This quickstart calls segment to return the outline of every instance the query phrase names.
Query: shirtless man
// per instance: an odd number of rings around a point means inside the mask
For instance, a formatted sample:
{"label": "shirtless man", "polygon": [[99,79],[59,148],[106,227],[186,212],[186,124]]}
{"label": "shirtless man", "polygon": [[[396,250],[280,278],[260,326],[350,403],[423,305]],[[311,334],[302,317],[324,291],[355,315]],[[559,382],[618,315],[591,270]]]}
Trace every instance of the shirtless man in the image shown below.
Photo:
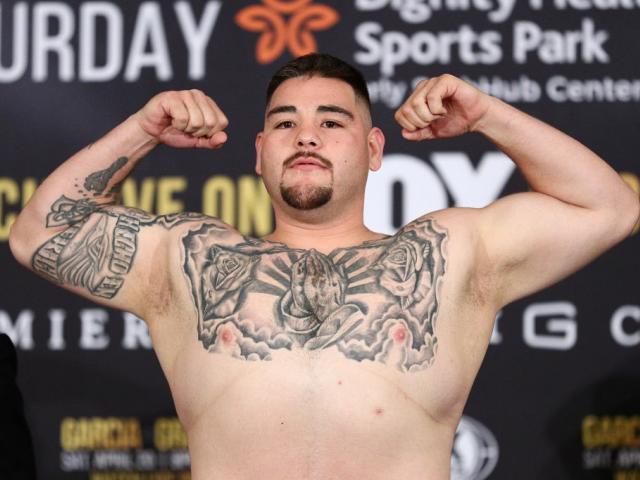
{"label": "shirtless man", "polygon": [[482,209],[454,208],[429,213],[411,222],[391,237],[368,230],[363,223],[364,190],[368,171],[380,168],[384,142],[382,130],[372,126],[366,85],[358,71],[331,56],[313,55],[292,61],[275,75],[269,87],[263,131],[256,136],[256,172],[261,175],[274,204],[276,230],[263,239],[246,238],[220,220],[193,213],[159,216],[115,204],[117,188],[141,159],[161,142],[174,147],[218,148],[225,143],[227,119],[211,98],[196,90],[161,93],[108,134],[67,160],[44,181],[13,226],[9,244],[18,261],[53,282],[99,303],[135,313],[147,322],[156,352],[171,389],[180,420],[188,434],[193,480],[367,479],[440,480],[449,478],[453,435],[489,341],[496,313],[506,304],[559,281],[629,235],[639,216],[639,199],[607,164],[578,142],[448,74],[422,82],[395,115],[405,138],[412,141],[451,137],[471,131],[480,132],[515,161],[533,191],[507,196]]}

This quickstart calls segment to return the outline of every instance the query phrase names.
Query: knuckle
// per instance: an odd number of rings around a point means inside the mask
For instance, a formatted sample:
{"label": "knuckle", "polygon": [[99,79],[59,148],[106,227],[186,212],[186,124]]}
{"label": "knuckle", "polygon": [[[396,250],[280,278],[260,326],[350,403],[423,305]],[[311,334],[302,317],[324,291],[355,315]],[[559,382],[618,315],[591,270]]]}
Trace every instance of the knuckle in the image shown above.
{"label": "knuckle", "polygon": [[178,114],[173,117],[173,121],[174,125],[178,128],[184,129],[188,125],[189,119],[187,115],[182,114]]}
{"label": "knuckle", "polygon": [[160,93],[155,97],[153,97],[159,101],[167,101],[171,103],[173,103],[180,98],[178,92],[171,90]]}
{"label": "knuckle", "polygon": [[435,102],[439,100],[441,96],[434,92],[429,92],[426,97],[429,102]]}

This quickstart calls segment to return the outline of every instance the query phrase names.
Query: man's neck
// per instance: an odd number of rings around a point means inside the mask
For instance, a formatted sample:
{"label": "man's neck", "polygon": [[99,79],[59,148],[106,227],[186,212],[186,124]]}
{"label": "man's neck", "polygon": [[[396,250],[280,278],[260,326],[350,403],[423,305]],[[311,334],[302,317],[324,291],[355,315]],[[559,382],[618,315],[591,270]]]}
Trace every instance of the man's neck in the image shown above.
{"label": "man's neck", "polygon": [[364,225],[362,218],[336,218],[330,221],[318,223],[308,223],[298,220],[291,219],[284,215],[279,215],[276,211],[276,228],[272,233],[264,237],[264,240],[282,243],[291,248],[312,249],[327,254],[337,248],[345,248],[360,244],[365,241],[383,238],[386,236],[372,231]]}

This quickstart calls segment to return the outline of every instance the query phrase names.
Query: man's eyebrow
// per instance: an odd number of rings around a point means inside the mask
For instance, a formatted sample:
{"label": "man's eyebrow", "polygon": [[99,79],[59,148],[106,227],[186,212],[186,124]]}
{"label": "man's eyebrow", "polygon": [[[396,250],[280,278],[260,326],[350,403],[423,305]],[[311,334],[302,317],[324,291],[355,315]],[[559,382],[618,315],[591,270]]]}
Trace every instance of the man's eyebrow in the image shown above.
{"label": "man's eyebrow", "polygon": [[297,111],[295,106],[291,105],[285,105],[281,106],[275,107],[268,111],[266,116],[267,118],[271,116],[272,115],[282,113],[294,113]]}
{"label": "man's eyebrow", "polygon": [[[353,120],[355,116],[350,111],[336,105],[321,105],[317,107],[317,112],[325,113],[323,112],[337,113],[345,116]],[[296,113],[297,111],[296,107],[292,105],[283,105],[272,108],[268,111],[266,115],[267,118],[273,115],[283,113]]]}
{"label": "man's eyebrow", "polygon": [[318,112],[327,112],[336,113],[347,116],[348,117],[352,120],[354,119],[354,114],[349,111],[343,108],[336,105],[320,105],[317,109]]}

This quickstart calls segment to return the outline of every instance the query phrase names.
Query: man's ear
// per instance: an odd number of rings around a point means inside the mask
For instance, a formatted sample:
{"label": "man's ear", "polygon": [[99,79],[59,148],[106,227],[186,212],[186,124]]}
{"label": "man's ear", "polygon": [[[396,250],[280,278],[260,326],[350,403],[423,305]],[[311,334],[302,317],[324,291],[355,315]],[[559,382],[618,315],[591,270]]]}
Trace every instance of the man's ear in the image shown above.
{"label": "man's ear", "polygon": [[380,169],[381,165],[385,141],[384,135],[381,129],[377,127],[372,127],[367,137],[369,154],[369,169],[372,171],[376,171]]}
{"label": "man's ear", "polygon": [[261,162],[261,150],[262,146],[263,132],[259,132],[256,136],[255,144],[256,154],[256,161],[255,170],[257,175],[261,176],[262,169]]}

